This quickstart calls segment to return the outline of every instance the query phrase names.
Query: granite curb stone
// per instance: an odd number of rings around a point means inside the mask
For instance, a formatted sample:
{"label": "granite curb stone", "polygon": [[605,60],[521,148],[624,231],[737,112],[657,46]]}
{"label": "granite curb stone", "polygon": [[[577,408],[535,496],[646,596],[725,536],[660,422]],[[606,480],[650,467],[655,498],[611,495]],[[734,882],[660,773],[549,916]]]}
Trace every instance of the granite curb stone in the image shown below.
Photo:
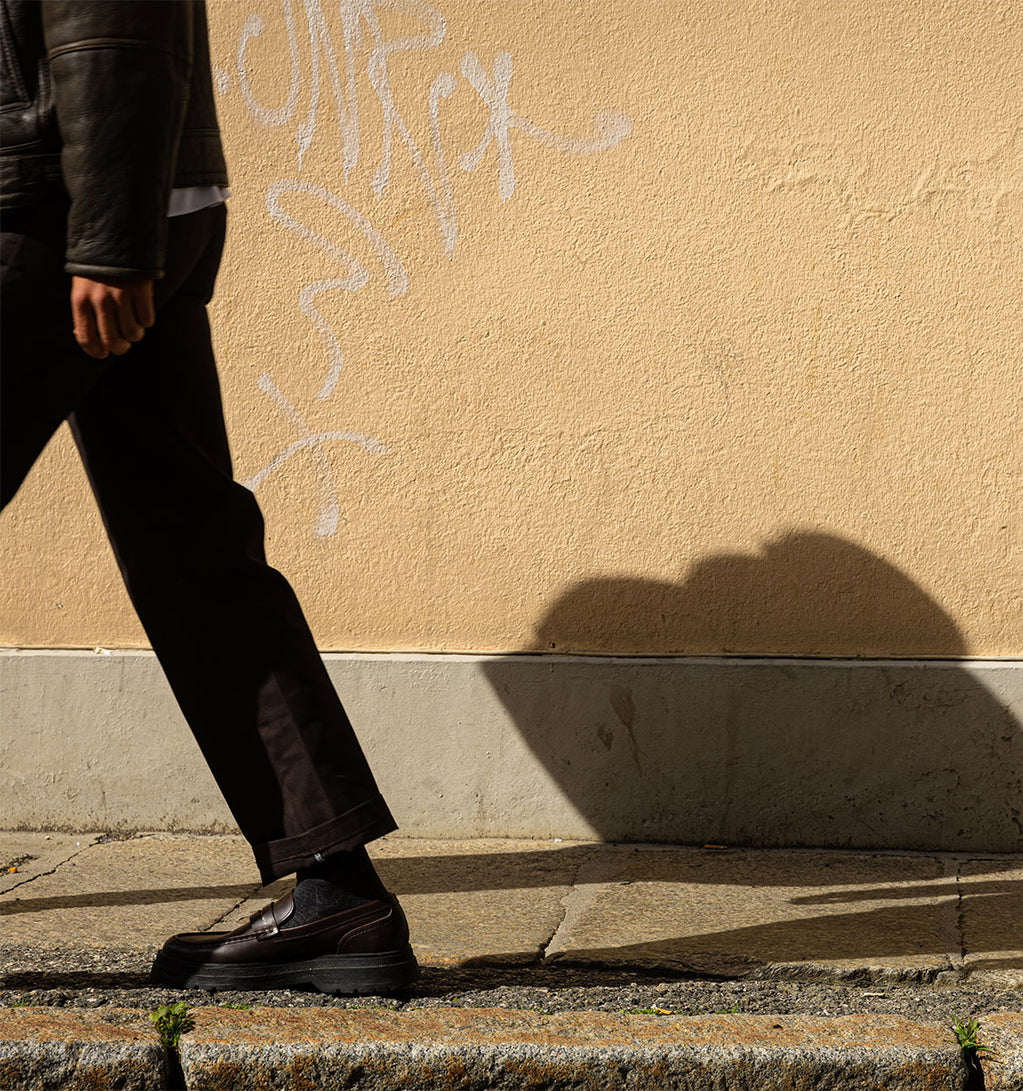
{"label": "granite curb stone", "polygon": [[[180,1039],[180,1063],[186,1091],[294,1091],[339,1086],[357,1091],[526,1091],[555,1088],[561,1091],[712,1091],[783,1091],[856,1089],[860,1091],[960,1091],[966,1079],[962,1057],[947,1027],[895,1017],[861,1016],[833,1018],[754,1016],[659,1017],[655,1015],[587,1013],[557,1014],[494,1009],[393,1012],[378,1010],[237,1010],[197,1007],[194,1027]],[[0,1085],[13,1091],[56,1088],[78,1091],[101,1087],[166,1089],[172,1068],[142,1011],[116,1010],[49,1013],[33,1009],[0,1010]],[[1018,1049],[1020,1016],[1010,1016],[1000,1024],[1002,1046]],[[1011,1088],[1023,1057],[1005,1052],[999,1089]]]}
{"label": "granite curb stone", "polygon": [[0,1087],[7,1091],[94,1091],[112,1087],[124,1091],[151,1091],[168,1087],[170,1070],[166,1050],[161,1046],[144,1011],[107,1008],[101,1011],[39,1007],[0,1009]]}
{"label": "granite curb stone", "polygon": [[992,1014],[982,1020],[980,1039],[981,1044],[987,1047],[980,1055],[981,1066],[984,1072],[985,1091],[1021,1091],[1023,1087],[1023,1014],[1019,1013]]}

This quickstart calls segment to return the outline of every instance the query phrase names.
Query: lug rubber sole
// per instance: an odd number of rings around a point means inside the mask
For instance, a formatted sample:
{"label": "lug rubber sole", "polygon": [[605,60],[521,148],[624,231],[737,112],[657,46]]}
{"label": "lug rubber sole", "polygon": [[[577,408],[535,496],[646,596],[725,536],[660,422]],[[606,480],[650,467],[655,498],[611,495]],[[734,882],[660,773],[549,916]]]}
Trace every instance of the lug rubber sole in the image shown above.
{"label": "lug rubber sole", "polygon": [[180,988],[197,988],[209,990],[261,990],[308,986],[328,994],[349,996],[384,995],[402,991],[418,978],[419,968],[410,946],[403,950],[365,954],[331,955],[301,961],[274,963],[197,963],[161,952],[154,961],[151,977],[154,982]]}

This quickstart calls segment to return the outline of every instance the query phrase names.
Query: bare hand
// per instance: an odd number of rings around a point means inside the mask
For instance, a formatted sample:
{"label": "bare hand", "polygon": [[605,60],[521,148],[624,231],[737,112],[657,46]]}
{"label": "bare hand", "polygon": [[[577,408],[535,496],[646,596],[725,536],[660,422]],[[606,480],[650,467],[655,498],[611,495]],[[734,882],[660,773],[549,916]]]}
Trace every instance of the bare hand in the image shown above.
{"label": "bare hand", "polygon": [[93,279],[80,276],[72,276],[71,303],[75,339],[83,350],[91,357],[103,360],[109,354],[122,355],[128,351],[132,344],[141,340],[147,328],[154,324],[153,280],[129,280],[118,278]]}

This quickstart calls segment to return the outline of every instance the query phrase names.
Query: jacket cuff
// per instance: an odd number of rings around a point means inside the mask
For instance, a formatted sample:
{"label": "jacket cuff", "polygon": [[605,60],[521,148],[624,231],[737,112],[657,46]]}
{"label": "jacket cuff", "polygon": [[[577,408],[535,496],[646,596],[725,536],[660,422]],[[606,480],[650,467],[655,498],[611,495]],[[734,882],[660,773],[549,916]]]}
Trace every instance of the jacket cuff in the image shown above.
{"label": "jacket cuff", "polygon": [[87,277],[92,279],[105,278],[115,278],[129,280],[152,280],[161,279],[164,275],[163,269],[159,268],[148,269],[126,268],[114,266],[84,264],[72,262],[67,262],[64,271],[71,275]]}

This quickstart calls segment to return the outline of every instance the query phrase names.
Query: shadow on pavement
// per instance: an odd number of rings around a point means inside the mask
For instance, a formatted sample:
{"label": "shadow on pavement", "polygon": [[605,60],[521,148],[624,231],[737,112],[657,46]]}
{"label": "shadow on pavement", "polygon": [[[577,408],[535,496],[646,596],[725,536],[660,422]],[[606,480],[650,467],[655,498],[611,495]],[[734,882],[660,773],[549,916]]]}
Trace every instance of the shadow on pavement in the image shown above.
{"label": "shadow on pavement", "polygon": [[173,902],[199,900],[239,900],[252,896],[259,888],[258,883],[244,885],[156,888],[82,893],[39,898],[23,897],[13,900],[0,900],[0,917],[28,913],[94,907],[108,907],[163,904]]}

